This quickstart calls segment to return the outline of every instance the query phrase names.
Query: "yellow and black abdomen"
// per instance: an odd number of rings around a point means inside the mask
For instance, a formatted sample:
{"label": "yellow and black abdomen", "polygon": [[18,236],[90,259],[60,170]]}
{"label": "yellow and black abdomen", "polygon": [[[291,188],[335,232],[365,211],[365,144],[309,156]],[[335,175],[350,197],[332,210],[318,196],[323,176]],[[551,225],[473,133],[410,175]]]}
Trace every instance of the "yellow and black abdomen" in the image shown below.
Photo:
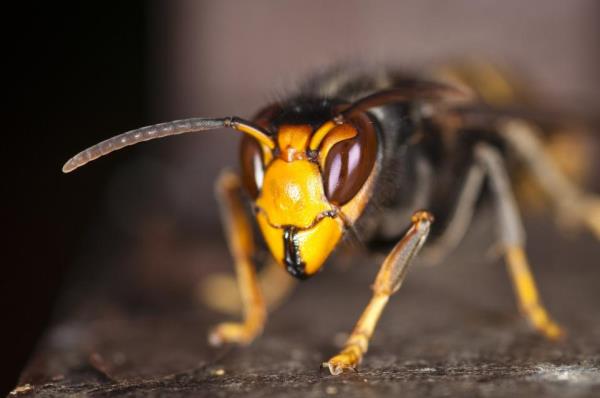
{"label": "yellow and black abdomen", "polygon": [[[434,70],[433,76],[447,83],[463,86],[472,91],[485,103],[493,108],[528,111],[545,108],[543,102],[523,80],[508,70],[481,60],[469,60],[465,62],[446,65]],[[575,183],[582,184],[589,178],[593,167],[594,145],[590,145],[590,131],[580,121],[564,119],[548,112],[536,119],[537,134],[544,144],[545,151],[563,173]],[[509,165],[518,200],[526,207],[539,210],[546,202],[543,192],[536,181],[518,164],[511,163],[509,158]]]}

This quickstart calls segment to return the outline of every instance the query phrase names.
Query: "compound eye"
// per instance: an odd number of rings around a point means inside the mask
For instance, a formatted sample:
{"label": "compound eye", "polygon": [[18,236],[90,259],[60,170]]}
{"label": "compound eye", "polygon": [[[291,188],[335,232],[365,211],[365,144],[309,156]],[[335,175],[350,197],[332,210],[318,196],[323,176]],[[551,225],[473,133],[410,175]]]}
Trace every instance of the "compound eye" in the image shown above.
{"label": "compound eye", "polygon": [[256,199],[263,183],[264,175],[263,153],[260,144],[252,137],[245,135],[242,139],[240,149],[240,160],[243,186],[252,198]]}
{"label": "compound eye", "polygon": [[359,191],[370,175],[375,163],[377,148],[376,135],[373,127],[368,117],[364,115],[352,120],[352,124],[358,133],[352,138],[343,140],[333,145],[327,153],[324,164],[324,183],[325,193],[330,202],[337,205],[343,205],[352,199]]}

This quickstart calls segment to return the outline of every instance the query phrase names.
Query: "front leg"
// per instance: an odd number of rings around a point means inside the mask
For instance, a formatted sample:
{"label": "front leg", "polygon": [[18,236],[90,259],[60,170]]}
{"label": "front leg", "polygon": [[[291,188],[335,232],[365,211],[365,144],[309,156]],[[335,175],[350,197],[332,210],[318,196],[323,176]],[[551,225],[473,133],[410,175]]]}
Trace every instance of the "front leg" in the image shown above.
{"label": "front leg", "polygon": [[332,375],[337,375],[348,370],[355,370],[367,351],[369,342],[381,314],[391,295],[399,289],[406,275],[409,265],[422,246],[428,235],[433,218],[431,214],[425,211],[417,211],[412,218],[412,225],[400,242],[396,244],[384,261],[377,275],[373,288],[373,296],[358,321],[341,352],[324,363],[322,367],[328,367]]}
{"label": "front leg", "polygon": [[251,259],[254,249],[254,245],[251,226],[244,210],[240,195],[241,184],[238,176],[230,172],[225,172],[218,179],[216,189],[220,204],[221,215],[229,248],[234,260],[240,294],[242,301],[244,317],[244,322],[233,322],[221,323],[214,328],[209,335],[209,341],[211,345],[218,345],[226,343],[249,344],[258,335],[262,332],[266,317],[266,308],[257,279],[256,270]]}

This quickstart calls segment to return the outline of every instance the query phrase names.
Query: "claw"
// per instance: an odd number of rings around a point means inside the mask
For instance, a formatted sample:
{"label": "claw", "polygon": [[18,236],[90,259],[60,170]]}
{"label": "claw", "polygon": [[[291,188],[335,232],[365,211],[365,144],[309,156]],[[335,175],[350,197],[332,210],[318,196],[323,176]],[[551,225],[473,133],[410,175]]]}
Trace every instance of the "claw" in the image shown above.
{"label": "claw", "polygon": [[558,341],[564,338],[566,334],[562,328],[555,322],[551,319],[543,307],[536,306],[526,311],[526,315],[534,328],[547,339],[551,341]]}
{"label": "claw", "polygon": [[336,376],[342,374],[342,373],[351,371],[356,372],[359,361],[355,354],[350,352],[346,353],[343,352],[333,357],[328,361],[323,363],[322,366],[323,368],[327,367],[332,375]]}
{"label": "claw", "polygon": [[213,328],[208,337],[208,341],[211,346],[220,346],[224,344],[231,344],[246,345],[252,342],[258,333],[258,332],[251,330],[246,324],[240,323],[229,322],[227,323],[222,323]]}
{"label": "claw", "polygon": [[548,340],[554,341],[558,341],[562,340],[566,337],[566,333],[564,331],[559,325],[554,322],[550,320],[540,331]]}

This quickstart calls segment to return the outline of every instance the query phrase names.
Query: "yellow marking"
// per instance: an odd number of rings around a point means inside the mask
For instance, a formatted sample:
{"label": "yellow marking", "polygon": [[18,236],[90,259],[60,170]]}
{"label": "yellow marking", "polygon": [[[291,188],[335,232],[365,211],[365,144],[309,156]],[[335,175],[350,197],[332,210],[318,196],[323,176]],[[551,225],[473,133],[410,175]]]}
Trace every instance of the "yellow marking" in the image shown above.
{"label": "yellow marking", "polygon": [[235,123],[235,122],[230,126],[237,130],[245,133],[250,135],[263,145],[271,150],[275,149],[275,144],[273,140],[261,131],[251,126],[243,124]]}
{"label": "yellow marking", "polygon": [[309,145],[310,150],[315,150],[318,148],[322,141],[329,132],[331,130],[339,124],[331,120],[325,123],[320,127],[316,131],[313,135]]}
{"label": "yellow marking", "polygon": [[561,338],[564,334],[560,327],[549,317],[547,312],[540,301],[535,282],[523,249],[519,247],[508,247],[506,254],[506,259],[507,263],[521,310],[533,327],[547,338],[553,340]]}
{"label": "yellow marking", "polygon": [[263,164],[266,166],[264,167],[268,166],[273,159],[273,153],[268,147],[261,143],[261,147],[263,156]]}
{"label": "yellow marking", "polygon": [[307,275],[311,275],[317,272],[330,254],[337,245],[343,233],[343,224],[339,218],[334,219],[327,217],[321,220],[313,227],[307,230],[297,232],[296,237],[300,253],[300,257],[305,264],[305,271]]}
{"label": "yellow marking", "polygon": [[262,191],[256,203],[258,209],[257,220],[266,242],[274,258],[283,265],[284,255],[283,240],[284,226],[295,226],[298,230],[296,238],[302,260],[305,264],[305,270],[307,274],[312,274],[319,269],[337,244],[343,232],[343,224],[341,220],[328,217],[323,218],[315,225],[315,221],[324,212],[334,210],[325,196],[322,179],[317,165],[307,160],[297,160],[290,163],[280,159],[275,159],[268,168],[265,173]]}
{"label": "yellow marking", "polygon": [[312,132],[312,127],[308,125],[282,125],[279,129],[277,138],[279,147],[281,151],[281,158],[287,162],[291,162],[294,160],[299,160],[306,159],[306,151],[309,139]]}
{"label": "yellow marking", "polygon": [[[343,233],[343,222],[338,218],[334,218],[325,217],[309,229],[305,230],[301,230],[296,233],[296,240],[300,252],[300,256],[305,265],[305,271],[307,275],[313,274],[319,270],[327,258],[336,246],[340,239]],[[284,265],[283,229],[274,227],[267,221],[264,214],[261,211],[256,217],[266,243],[275,259],[280,265]]]}
{"label": "yellow marking", "polygon": [[499,70],[488,63],[481,63],[476,66],[474,73],[474,86],[478,89],[485,100],[489,103],[497,105],[507,105],[515,101],[516,95],[513,87],[506,78]]}
{"label": "yellow marking", "polygon": [[521,102],[525,96],[521,87],[517,86],[510,75],[490,63],[480,60],[475,59],[462,63],[446,66],[434,71],[434,75],[449,83],[462,87],[466,87],[475,92],[487,103],[498,106],[503,106]]}
{"label": "yellow marking", "polygon": [[322,179],[317,165],[307,160],[299,160],[289,163],[279,159],[275,159],[265,172],[262,191],[255,204],[267,214],[268,221],[275,226],[280,227],[288,225],[293,225],[300,229],[309,227],[320,213],[333,209],[325,197]]}
{"label": "yellow marking", "polygon": [[319,160],[321,167],[325,168],[325,161],[328,154],[331,148],[336,144],[342,141],[355,137],[358,134],[355,128],[348,124],[344,124],[336,127],[329,132],[324,139],[319,149]]}
{"label": "yellow marking", "polygon": [[259,212],[256,217],[259,227],[263,235],[263,237],[273,257],[278,263],[278,264],[283,265],[284,261],[284,249],[283,240],[284,230],[280,228],[275,228],[267,221],[266,216],[264,212]]}

